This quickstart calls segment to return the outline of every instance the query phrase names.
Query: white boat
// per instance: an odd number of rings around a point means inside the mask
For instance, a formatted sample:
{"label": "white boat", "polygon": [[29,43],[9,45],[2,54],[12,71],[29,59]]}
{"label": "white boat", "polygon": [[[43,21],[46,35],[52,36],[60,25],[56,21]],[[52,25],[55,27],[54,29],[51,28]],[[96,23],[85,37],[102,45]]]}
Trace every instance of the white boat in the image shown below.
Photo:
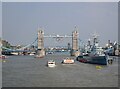
{"label": "white boat", "polygon": [[56,65],[54,60],[50,60],[47,62],[47,66],[50,67],[55,67]]}
{"label": "white boat", "polygon": [[74,62],[75,61],[71,58],[67,57],[68,58],[63,59],[62,63],[67,64],[73,64]]}
{"label": "white boat", "polygon": [[36,55],[32,53],[28,54],[32,56],[32,55]]}

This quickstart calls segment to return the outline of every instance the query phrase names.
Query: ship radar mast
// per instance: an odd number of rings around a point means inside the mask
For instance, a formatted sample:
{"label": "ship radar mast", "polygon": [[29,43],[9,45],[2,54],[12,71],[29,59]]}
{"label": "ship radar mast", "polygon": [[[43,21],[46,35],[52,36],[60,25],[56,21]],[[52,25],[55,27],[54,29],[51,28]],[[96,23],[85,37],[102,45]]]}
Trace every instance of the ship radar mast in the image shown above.
{"label": "ship radar mast", "polygon": [[93,45],[99,44],[98,43],[98,37],[99,35],[95,32],[93,35]]}

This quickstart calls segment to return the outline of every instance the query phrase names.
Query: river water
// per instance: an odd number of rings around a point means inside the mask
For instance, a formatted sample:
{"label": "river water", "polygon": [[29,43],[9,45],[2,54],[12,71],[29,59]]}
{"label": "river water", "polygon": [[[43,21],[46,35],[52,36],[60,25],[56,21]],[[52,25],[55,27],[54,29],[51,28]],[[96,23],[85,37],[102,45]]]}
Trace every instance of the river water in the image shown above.
{"label": "river water", "polygon": [[[10,56],[6,59],[4,60],[7,62],[3,62],[2,65],[2,86],[5,87],[117,87],[118,85],[118,59],[114,60],[112,65],[102,66],[101,67],[103,68],[99,69],[95,69],[97,65],[81,63],[77,61],[75,61],[75,64],[61,64],[62,59],[70,56],[68,55],[70,54],[56,53],[55,54],[51,54],[47,55],[43,58],[38,59],[33,56]],[[56,61],[56,64],[57,66],[53,68],[50,68],[46,66],[48,60],[49,60],[52,59]],[[74,57],[73,57],[74,59],[76,58]]]}

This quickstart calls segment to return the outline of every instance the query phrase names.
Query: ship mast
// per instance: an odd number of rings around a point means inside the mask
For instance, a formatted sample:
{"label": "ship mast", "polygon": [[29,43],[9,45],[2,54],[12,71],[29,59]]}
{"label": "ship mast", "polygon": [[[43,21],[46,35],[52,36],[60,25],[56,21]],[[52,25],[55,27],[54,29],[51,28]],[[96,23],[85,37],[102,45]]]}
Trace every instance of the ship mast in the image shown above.
{"label": "ship mast", "polygon": [[98,37],[99,35],[95,32],[93,35],[93,44],[94,46],[98,46]]}

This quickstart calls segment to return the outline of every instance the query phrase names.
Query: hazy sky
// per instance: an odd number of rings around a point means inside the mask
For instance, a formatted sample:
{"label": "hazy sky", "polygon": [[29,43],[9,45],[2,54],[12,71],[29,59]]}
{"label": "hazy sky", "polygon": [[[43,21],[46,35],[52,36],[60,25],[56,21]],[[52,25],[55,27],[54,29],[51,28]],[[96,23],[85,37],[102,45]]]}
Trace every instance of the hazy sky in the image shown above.
{"label": "hazy sky", "polygon": [[0,0],[3,2],[119,2],[119,0]]}
{"label": "hazy sky", "polygon": [[[44,30],[45,35],[50,34],[56,34],[63,35],[68,34],[66,35],[71,35],[74,28],[76,25],[78,28],[79,36],[81,40],[85,41],[89,38],[90,38],[92,33],[96,32],[100,35],[99,40],[100,38],[100,44],[103,45],[109,40],[114,41],[118,39],[118,3],[116,2],[78,2],[74,3],[74,2],[69,3],[67,2],[60,3],[48,2],[43,3],[41,2],[22,2],[24,3],[18,2],[3,2],[2,5],[2,13],[3,39],[7,40],[8,41],[13,45],[22,44],[26,45],[33,42],[36,39],[38,27],[42,27]],[[62,45],[66,46],[69,41],[71,42],[71,39],[64,40],[60,42],[56,42],[55,39],[47,39],[49,38],[45,39],[45,45],[47,46],[58,45],[56,46]]]}
{"label": "hazy sky", "polygon": [[2,37],[2,2],[0,0],[0,37]]}

